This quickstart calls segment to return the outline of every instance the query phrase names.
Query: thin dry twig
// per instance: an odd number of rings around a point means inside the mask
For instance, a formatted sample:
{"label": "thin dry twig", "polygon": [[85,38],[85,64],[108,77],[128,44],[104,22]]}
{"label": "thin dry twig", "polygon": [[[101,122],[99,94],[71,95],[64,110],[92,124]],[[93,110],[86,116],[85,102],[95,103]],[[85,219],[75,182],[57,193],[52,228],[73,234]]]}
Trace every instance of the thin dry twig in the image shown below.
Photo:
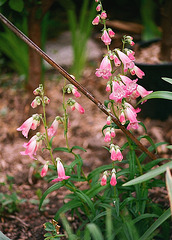
{"label": "thin dry twig", "polygon": [[28,228],[30,226],[28,224],[23,221],[23,220],[18,217],[14,215],[6,215],[3,217],[5,217],[9,218],[14,219],[20,222],[23,226]]}
{"label": "thin dry twig", "polygon": [[0,20],[12,31],[20,38],[29,46],[33,49],[40,55],[43,56],[41,57],[57,70],[63,76],[71,83],[76,87],[88,98],[94,103],[96,104],[98,108],[108,116],[112,116],[111,117],[113,121],[124,133],[125,134],[144,152],[152,159],[156,159],[156,156],[145,147],[144,146],[131,132],[127,130],[111,112],[108,112],[108,111],[104,105],[98,100],[84,87],[70,76],[70,74],[65,71],[61,66],[56,63],[41,49],[25,35],[15,26],[6,18],[0,13]]}

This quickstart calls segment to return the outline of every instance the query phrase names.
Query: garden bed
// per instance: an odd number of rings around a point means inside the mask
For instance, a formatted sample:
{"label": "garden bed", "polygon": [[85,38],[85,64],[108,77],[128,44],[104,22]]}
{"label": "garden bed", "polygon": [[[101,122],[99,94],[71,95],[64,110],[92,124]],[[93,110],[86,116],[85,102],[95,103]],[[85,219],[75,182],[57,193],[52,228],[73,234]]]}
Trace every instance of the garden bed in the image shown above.
{"label": "garden bed", "polygon": [[[64,189],[52,193],[48,196],[49,202],[44,207],[43,211],[38,211],[38,190],[43,193],[51,183],[48,184],[45,180],[40,178],[39,174],[42,164],[47,160],[48,156],[47,152],[39,152],[37,164],[27,156],[21,156],[19,152],[23,150],[22,146],[25,141],[20,132],[15,131],[27,117],[29,112],[29,105],[26,105],[28,97],[27,93],[12,86],[14,75],[11,79],[12,88],[4,87],[0,87],[0,97],[1,101],[0,118],[1,131],[0,140],[0,167],[1,171],[0,178],[0,182],[6,182],[6,175],[14,177],[12,191],[17,193],[18,196],[26,201],[20,205],[18,212],[14,214],[4,213],[0,219],[0,230],[10,238],[14,240],[22,240],[27,239],[38,240],[42,240],[45,232],[43,225],[46,222],[51,220],[56,212],[62,205],[65,194]],[[76,112],[72,112],[70,117],[71,125],[69,135],[70,145],[78,145],[87,149],[86,153],[82,154],[84,161],[84,167],[87,173],[99,166],[110,163],[111,162],[108,151],[102,147],[104,143],[101,130],[106,121],[106,116],[91,102],[84,96],[79,101],[86,111],[86,115],[80,115]],[[52,121],[55,116],[60,114],[61,109],[63,80],[52,71],[46,74],[46,79],[45,83],[46,89],[46,94],[51,100],[51,104],[47,107],[48,121]],[[170,116],[166,121],[152,120],[149,118],[141,119],[147,128],[149,134],[155,142],[166,141],[172,145],[172,119]],[[89,89],[99,100],[103,101],[107,98],[104,93],[106,82],[96,78],[93,69],[89,68],[85,70],[81,83]],[[150,196],[157,202],[163,202],[164,206],[169,205],[166,189],[162,188],[151,189]],[[64,146],[65,142],[63,138],[63,130],[59,129],[57,136],[53,142],[58,146]],[[121,146],[125,143],[126,139],[122,132],[117,130],[116,142]],[[158,149],[158,156],[169,158],[171,153],[163,146]],[[144,129],[141,127],[135,132],[136,136],[144,134]],[[7,187],[0,185],[1,193],[10,192]],[[63,158],[67,163],[72,161],[67,154],[63,154]],[[150,144],[147,141],[143,139],[143,143],[147,148]],[[75,229],[76,225],[71,222],[72,225]],[[62,157],[62,154],[56,155]]]}

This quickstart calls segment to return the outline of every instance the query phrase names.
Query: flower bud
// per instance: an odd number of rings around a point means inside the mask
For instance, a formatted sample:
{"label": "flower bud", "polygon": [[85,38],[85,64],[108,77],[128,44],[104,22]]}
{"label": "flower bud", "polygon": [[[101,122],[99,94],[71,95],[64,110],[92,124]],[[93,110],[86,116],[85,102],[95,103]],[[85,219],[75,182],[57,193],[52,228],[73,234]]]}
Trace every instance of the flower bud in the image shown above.
{"label": "flower bud", "polygon": [[98,13],[101,9],[101,4],[98,4],[97,8],[96,6],[96,11],[98,11]]}
{"label": "flower bud", "polygon": [[100,16],[99,15],[97,16],[96,17],[92,22],[93,25],[98,25],[100,20]]}
{"label": "flower bud", "polygon": [[41,98],[38,96],[32,101],[31,106],[32,108],[36,108],[37,106],[41,104]]}
{"label": "flower bud", "polygon": [[111,186],[115,186],[117,183],[116,176],[115,172],[116,173],[115,169],[113,169],[112,172],[112,174],[110,182]]}
{"label": "flower bud", "polygon": [[45,177],[48,171],[48,167],[49,161],[47,161],[43,167],[41,171],[41,175],[40,173],[41,177]]}
{"label": "flower bud", "polygon": [[106,19],[107,17],[107,15],[105,11],[102,11],[101,16],[100,14],[101,19]]}
{"label": "flower bud", "polygon": [[115,32],[110,28],[108,28],[108,32],[110,37],[114,37],[115,36]]}
{"label": "flower bud", "polygon": [[101,184],[100,182],[101,186],[105,186],[107,183],[107,172],[106,170],[103,174],[103,176],[101,180]]}
{"label": "flower bud", "polygon": [[50,99],[46,96],[44,96],[44,103],[48,105],[50,103]]}

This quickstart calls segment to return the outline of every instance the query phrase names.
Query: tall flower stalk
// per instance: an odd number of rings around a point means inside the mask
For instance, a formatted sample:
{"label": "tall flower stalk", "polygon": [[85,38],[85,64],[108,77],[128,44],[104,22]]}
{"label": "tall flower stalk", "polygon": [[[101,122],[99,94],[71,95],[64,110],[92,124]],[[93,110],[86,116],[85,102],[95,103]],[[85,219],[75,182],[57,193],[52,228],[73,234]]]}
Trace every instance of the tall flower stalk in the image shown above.
{"label": "tall flower stalk", "polygon": [[[96,9],[98,14],[92,22],[93,25],[103,24],[101,40],[105,44],[107,51],[102,60],[100,66],[95,73],[97,77],[101,77],[107,81],[106,90],[109,94],[109,98],[107,106],[108,111],[113,113],[118,119],[128,130],[133,129],[138,129],[139,125],[139,121],[137,119],[137,113],[142,110],[138,108],[136,109],[131,105],[131,100],[134,100],[139,97],[143,97],[153,92],[152,91],[148,91],[141,86],[137,84],[138,79],[137,78],[133,80],[129,76],[133,75],[137,75],[138,78],[142,78],[144,76],[144,72],[135,65],[134,60],[135,60],[134,53],[130,48],[135,44],[131,36],[124,36],[122,40],[122,49],[116,48],[111,51],[110,47],[112,39],[115,35],[112,29],[108,28],[106,24],[107,16],[106,12],[103,8],[101,0],[96,0],[97,4],[98,4]],[[120,162],[123,158],[119,146],[113,144],[113,138],[115,137],[113,123],[110,118],[108,125],[103,126],[105,130],[106,128],[105,139],[104,137],[105,142],[109,142],[111,157],[113,161],[119,160]],[[116,71],[119,67],[121,73],[117,74],[116,75]],[[129,138],[129,144],[131,150],[132,148]],[[136,161],[140,168],[140,163]],[[116,180],[115,181],[110,181],[114,183],[117,179],[111,178]],[[115,176],[115,170],[112,175]],[[106,177],[103,175],[103,179]],[[114,169],[114,163],[113,166]]]}

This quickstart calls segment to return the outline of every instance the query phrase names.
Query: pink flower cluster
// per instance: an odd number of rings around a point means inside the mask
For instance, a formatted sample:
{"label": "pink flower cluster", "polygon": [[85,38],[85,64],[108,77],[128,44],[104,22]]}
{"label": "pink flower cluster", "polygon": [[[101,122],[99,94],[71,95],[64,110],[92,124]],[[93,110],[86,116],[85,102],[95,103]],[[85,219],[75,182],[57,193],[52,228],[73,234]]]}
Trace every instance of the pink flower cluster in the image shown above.
{"label": "pink flower cluster", "polygon": [[[112,169],[110,183],[111,186],[115,186],[117,183],[116,177],[116,173],[115,169]],[[108,172],[106,170],[103,174],[103,176],[101,180],[101,184],[100,182],[101,186],[105,186],[107,183]]]}
{"label": "pink flower cluster", "polygon": [[[25,136],[24,137],[28,138],[28,134],[30,129],[34,130],[40,125],[40,121],[41,119],[43,123],[45,128],[45,132],[42,134],[38,132],[30,139],[28,143],[24,143],[23,146],[25,149],[25,151],[20,152],[22,156],[23,155],[27,155],[32,159],[36,159],[35,156],[37,152],[37,151],[42,145],[42,140],[46,141],[46,146],[50,147],[49,146],[47,142],[48,141],[47,137],[54,137],[57,133],[59,124],[64,122],[64,117],[62,117],[56,116],[54,120],[49,128],[47,128],[46,121],[46,117],[38,114],[34,114],[34,115],[26,120],[17,130],[23,132],[21,133]],[[43,87],[40,83],[40,86],[33,91],[34,95],[36,95],[35,99],[32,101],[31,106],[32,108],[36,108],[38,106],[42,103],[43,107],[44,108],[46,104],[49,104],[50,100],[49,98],[44,95],[44,92]],[[57,182],[61,181],[66,180],[71,176],[65,176],[65,170],[62,163],[60,159],[57,159],[57,168],[58,178],[54,179],[53,182]],[[67,104],[67,105],[71,106],[72,110],[77,109],[82,115],[85,111],[84,108],[78,103],[74,100],[72,99],[68,99]],[[76,87],[71,84],[69,84],[64,87],[64,92],[71,93],[78,99],[81,95],[78,91]],[[48,160],[44,165],[40,173],[41,177],[45,177],[48,171],[49,164]]]}
{"label": "pink flower cluster", "polygon": [[[142,70],[135,65],[135,52],[127,47],[126,49],[126,44],[131,46],[131,47],[135,44],[131,36],[124,36],[122,40],[123,46],[122,50],[116,48],[110,51],[110,46],[112,39],[115,35],[112,29],[106,27],[106,23],[107,15],[102,6],[101,0],[95,0],[98,4],[96,9],[99,13],[93,21],[92,24],[95,25],[102,23],[103,27],[101,39],[107,48],[107,54],[103,58],[100,64],[100,67],[96,69],[95,73],[97,77],[101,77],[107,80],[106,90],[109,94],[109,99],[111,103],[110,107],[108,109],[109,113],[111,110],[111,106],[113,105],[112,109],[115,116],[118,118],[122,125],[126,124],[128,130],[132,128],[133,129],[137,129],[139,126],[139,122],[137,119],[137,113],[142,110],[138,108],[136,109],[131,105],[131,100],[134,100],[139,97],[144,97],[153,92],[147,90],[137,83],[139,77],[141,80],[145,74]],[[112,143],[115,136],[115,129],[110,116],[107,118],[106,127],[104,141],[110,144],[110,148],[111,158],[112,161],[122,161],[123,157],[119,146]],[[105,173],[102,178],[101,185],[105,185],[107,174]],[[133,80],[127,75],[136,75],[137,78]],[[115,74],[118,67],[123,74]],[[116,183],[115,173],[113,172],[113,181]]]}

